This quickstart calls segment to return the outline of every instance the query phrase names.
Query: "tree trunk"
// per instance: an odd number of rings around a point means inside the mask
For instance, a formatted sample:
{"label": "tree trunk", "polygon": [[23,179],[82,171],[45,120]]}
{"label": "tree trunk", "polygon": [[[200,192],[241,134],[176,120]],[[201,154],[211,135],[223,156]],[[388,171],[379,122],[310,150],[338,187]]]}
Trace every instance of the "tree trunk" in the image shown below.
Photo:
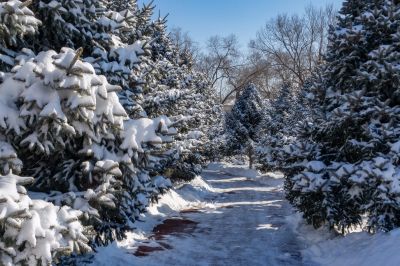
{"label": "tree trunk", "polygon": [[253,167],[253,151],[252,147],[249,147],[248,149],[249,165],[249,169],[252,169]]}

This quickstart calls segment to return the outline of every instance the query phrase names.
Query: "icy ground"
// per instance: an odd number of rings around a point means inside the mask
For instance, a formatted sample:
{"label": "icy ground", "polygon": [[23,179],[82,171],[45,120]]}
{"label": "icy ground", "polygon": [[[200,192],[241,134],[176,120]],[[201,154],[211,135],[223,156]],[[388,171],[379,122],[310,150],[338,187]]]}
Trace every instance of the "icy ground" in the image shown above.
{"label": "icy ground", "polygon": [[387,234],[370,235],[364,232],[355,232],[344,237],[335,235],[324,229],[316,230],[304,223],[299,214],[295,214],[288,202],[284,199],[282,175],[276,174],[260,175],[255,171],[250,171],[241,166],[232,166],[221,164],[211,164],[200,177],[165,194],[158,203],[148,209],[148,213],[141,223],[137,223],[138,228],[123,241],[100,248],[91,260],[93,265],[124,265],[233,265],[305,265],[309,266],[320,265],[400,265],[400,254],[398,250],[400,239],[400,230],[395,230]]}
{"label": "icy ground", "polygon": [[[167,197],[175,197],[176,204],[182,206],[172,206],[170,201],[158,205],[158,214],[168,212],[166,209],[176,209],[181,211],[170,213],[169,217],[185,221],[179,225],[182,230],[165,230],[171,234],[161,236],[149,233],[142,235],[131,235],[131,239],[100,250],[94,261],[95,265],[303,265],[301,253],[302,245],[297,236],[288,225],[286,217],[292,214],[292,210],[288,202],[284,200],[282,188],[282,180],[279,175],[257,178],[254,172],[235,167],[231,168],[215,164],[204,171],[202,176],[210,186],[195,184],[190,188],[182,188],[180,194]],[[142,251],[156,250],[152,252],[137,252],[138,248]],[[157,211],[150,210],[150,214],[157,215]],[[185,206],[184,201],[191,202]]]}

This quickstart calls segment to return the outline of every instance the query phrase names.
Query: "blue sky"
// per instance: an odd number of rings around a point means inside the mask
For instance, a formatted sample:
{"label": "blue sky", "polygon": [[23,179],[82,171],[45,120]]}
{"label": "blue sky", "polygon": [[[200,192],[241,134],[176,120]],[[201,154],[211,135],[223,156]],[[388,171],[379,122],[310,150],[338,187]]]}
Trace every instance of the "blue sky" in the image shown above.
{"label": "blue sky", "polygon": [[[156,14],[160,10],[162,15],[169,13],[168,22],[169,27],[181,27],[184,31],[188,31],[194,40],[202,46],[210,36],[217,35],[228,35],[232,33],[237,35],[243,49],[247,46],[248,41],[253,38],[258,30],[270,19],[281,13],[299,13],[303,12],[305,7],[311,3],[315,6],[324,6],[331,2],[337,10],[341,7],[342,0],[155,0],[156,8]],[[139,0],[139,3],[148,3],[148,0]]]}

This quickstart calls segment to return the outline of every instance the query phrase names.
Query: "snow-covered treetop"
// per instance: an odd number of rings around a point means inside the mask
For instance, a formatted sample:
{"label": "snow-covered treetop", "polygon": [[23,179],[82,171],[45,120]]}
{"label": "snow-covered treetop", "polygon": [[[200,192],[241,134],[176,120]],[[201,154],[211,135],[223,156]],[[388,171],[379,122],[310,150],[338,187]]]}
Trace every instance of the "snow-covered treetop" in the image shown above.
{"label": "snow-covered treetop", "polygon": [[[35,147],[48,154],[52,145],[46,142],[48,135],[52,135],[60,144],[64,144],[63,134],[85,136],[95,142],[99,142],[102,136],[107,135],[112,138],[110,130],[114,128],[122,128],[126,114],[118,99],[116,92],[121,88],[109,84],[104,76],[98,76],[91,65],[79,60],[80,51],[76,52],[70,48],[65,48],[58,54],[53,51],[43,52],[27,61],[22,60],[20,64],[14,67],[11,74],[0,86],[0,92],[2,96],[0,100],[0,127],[7,131],[11,130],[18,134],[27,127],[25,123],[29,125],[36,124],[36,130],[27,136],[22,142],[29,144],[30,149]],[[15,103],[22,100],[23,104],[19,109]]]}
{"label": "snow-covered treetop", "polygon": [[17,0],[11,0],[7,1],[1,1],[0,6],[0,71],[8,70],[14,66],[15,62],[14,58],[17,56],[18,50],[27,45],[27,43],[24,39],[24,37],[30,36],[38,32],[38,28],[41,24],[41,21],[37,19],[32,11],[28,7],[31,3],[31,1],[22,2]]}
{"label": "snow-covered treetop", "polygon": [[25,35],[35,33],[41,23],[38,19],[36,19],[33,12],[27,7],[31,2],[31,1],[22,2],[17,0],[11,0],[4,2],[0,3],[0,44],[7,46],[13,46],[17,44],[19,39]]}
{"label": "snow-covered treetop", "polygon": [[257,140],[259,131],[258,127],[262,121],[263,110],[262,103],[259,93],[257,89],[254,84],[248,84],[242,93],[236,101],[231,113],[228,114],[226,120],[227,133],[235,138],[236,145],[247,145],[247,142],[252,142]]}
{"label": "snow-covered treetop", "polygon": [[249,84],[243,91],[237,100],[231,112],[242,118],[244,123],[250,123],[248,124],[256,123],[260,122],[261,118],[261,113],[263,109],[262,105],[262,101],[258,91],[254,84]]}

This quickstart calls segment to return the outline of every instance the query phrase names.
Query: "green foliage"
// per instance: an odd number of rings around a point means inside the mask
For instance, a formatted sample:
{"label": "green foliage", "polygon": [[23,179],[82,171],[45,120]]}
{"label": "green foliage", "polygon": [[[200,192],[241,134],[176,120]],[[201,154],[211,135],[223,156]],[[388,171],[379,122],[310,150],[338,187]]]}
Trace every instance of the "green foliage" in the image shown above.
{"label": "green foliage", "polygon": [[362,219],[366,219],[368,229],[372,231],[381,230],[387,231],[399,226],[399,178],[398,141],[400,132],[398,87],[400,74],[396,66],[400,55],[396,50],[399,44],[398,32],[400,4],[396,1],[363,1],[349,0],[344,3],[336,26],[331,28],[325,66],[321,70],[321,78],[313,81],[313,94],[314,106],[320,106],[308,127],[302,131],[297,141],[286,148],[284,154],[288,162],[286,166],[287,179],[286,186],[288,199],[303,213],[307,221],[318,227],[326,223],[342,232],[351,226],[360,224]]}
{"label": "green foliage", "polygon": [[[188,180],[200,172],[200,164],[204,162],[201,146],[207,139],[207,132],[217,112],[211,90],[201,74],[194,70],[191,55],[179,52],[169,39],[165,17],[152,21],[154,6],[150,4],[139,8],[136,2],[131,0],[109,1],[93,1],[35,0],[23,3],[16,0],[0,2],[0,70],[4,71],[0,85],[0,140],[13,149],[12,157],[1,157],[4,150],[0,148],[0,164],[2,168],[0,190],[11,173],[32,176],[28,189],[41,192],[42,201],[53,215],[58,209],[70,213],[73,221],[60,219],[59,227],[43,228],[50,234],[57,235],[45,257],[33,259],[34,243],[18,243],[21,234],[16,229],[9,229],[3,210],[18,205],[27,212],[15,217],[17,224],[30,223],[41,207],[32,209],[29,202],[39,203],[26,196],[26,189],[16,181],[15,186],[19,194],[13,193],[13,200],[0,201],[0,249],[8,254],[6,258],[0,253],[1,264],[48,264],[72,253],[80,254],[91,250],[88,245],[102,245],[124,237],[127,230],[132,230],[133,224],[154,200],[172,186],[166,175],[173,169],[172,178]],[[68,233],[64,230],[73,223],[76,230]],[[40,232],[32,238],[43,237]],[[59,253],[58,247],[67,251]],[[15,175],[10,180],[21,178]]]}
{"label": "green foliage", "polygon": [[263,117],[263,109],[262,102],[256,87],[250,83],[244,90],[235,103],[231,112],[226,115],[225,127],[226,135],[227,152],[232,155],[235,153],[242,152],[253,145],[253,143],[257,142],[259,138],[259,132]]}

